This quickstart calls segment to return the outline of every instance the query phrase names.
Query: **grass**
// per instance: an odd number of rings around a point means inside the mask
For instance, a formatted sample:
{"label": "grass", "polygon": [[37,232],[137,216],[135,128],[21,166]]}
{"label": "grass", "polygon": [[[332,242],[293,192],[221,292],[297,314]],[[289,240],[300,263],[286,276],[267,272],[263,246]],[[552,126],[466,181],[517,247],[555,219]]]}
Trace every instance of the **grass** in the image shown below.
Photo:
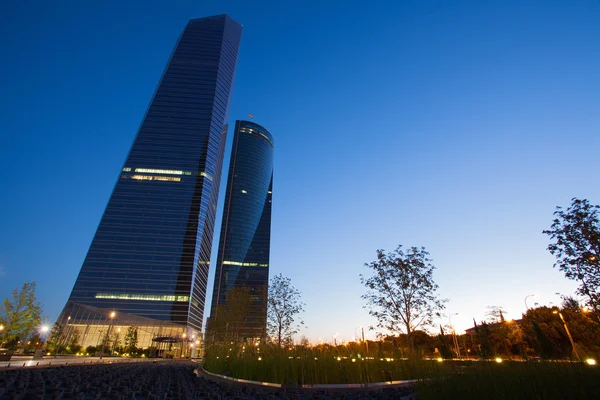
{"label": "grass", "polygon": [[580,363],[562,362],[505,362],[498,364],[491,362],[474,362],[463,363],[459,373],[440,375],[434,375],[419,381],[416,388],[419,400],[448,399],[460,398],[461,400],[476,399],[592,399],[600,397],[600,369]]}
{"label": "grass", "polygon": [[415,359],[411,360],[394,357],[382,358],[371,354],[366,358],[355,349],[323,348],[283,349],[268,347],[259,350],[250,346],[235,350],[232,345],[231,351],[226,348],[209,350],[204,360],[204,368],[211,372],[249,380],[286,384],[327,384],[370,383],[394,380],[417,379],[416,388],[419,400],[444,399],[585,399],[600,398],[600,366],[592,366],[581,363],[560,362],[482,361],[444,361]]}

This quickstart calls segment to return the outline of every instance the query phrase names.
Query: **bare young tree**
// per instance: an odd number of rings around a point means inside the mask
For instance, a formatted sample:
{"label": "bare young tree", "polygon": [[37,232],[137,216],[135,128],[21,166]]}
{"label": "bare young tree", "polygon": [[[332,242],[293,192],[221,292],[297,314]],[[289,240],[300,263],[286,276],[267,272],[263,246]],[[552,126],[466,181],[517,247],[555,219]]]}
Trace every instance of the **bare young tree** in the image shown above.
{"label": "bare young tree", "polygon": [[412,350],[412,335],[415,330],[433,325],[435,318],[440,317],[443,310],[445,300],[439,299],[436,292],[438,288],[433,279],[433,272],[435,268],[428,257],[429,253],[423,248],[412,247],[405,252],[400,244],[395,251],[386,254],[384,250],[377,250],[377,260],[364,265],[373,271],[373,275],[367,278],[360,274],[361,283],[370,290],[361,297],[367,301],[366,307],[371,315],[377,319],[377,326],[391,332],[407,334],[408,350]]}
{"label": "bare young tree", "polygon": [[568,279],[577,280],[580,284],[577,293],[588,298],[588,305],[592,307],[597,317],[600,310],[600,219],[598,213],[600,206],[596,205],[591,205],[587,199],[582,199],[573,198],[569,207],[565,211],[560,207],[554,212],[555,218],[550,229],[542,232],[549,235],[552,241],[547,248],[556,258],[554,268],[558,266]]}
{"label": "bare young tree", "polygon": [[273,337],[279,346],[290,340],[293,335],[298,332],[299,327],[305,323],[301,320],[296,322],[297,315],[303,311],[304,304],[301,300],[300,293],[296,288],[292,286],[290,278],[284,277],[281,273],[272,278],[269,286],[268,297],[267,330],[270,336]]}

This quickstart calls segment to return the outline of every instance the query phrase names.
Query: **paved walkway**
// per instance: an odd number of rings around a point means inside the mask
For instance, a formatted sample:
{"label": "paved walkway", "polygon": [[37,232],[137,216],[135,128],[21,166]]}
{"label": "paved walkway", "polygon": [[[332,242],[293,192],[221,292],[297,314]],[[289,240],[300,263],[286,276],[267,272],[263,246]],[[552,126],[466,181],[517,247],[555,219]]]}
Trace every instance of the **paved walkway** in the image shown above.
{"label": "paved walkway", "polygon": [[46,356],[41,360],[33,360],[32,356],[13,356],[10,361],[0,361],[0,370],[8,368],[23,368],[49,366],[83,364],[100,364],[121,363],[142,362],[155,361],[155,359],[134,358],[104,357],[101,359],[98,357],[90,357],[60,356],[56,357],[50,356]]}

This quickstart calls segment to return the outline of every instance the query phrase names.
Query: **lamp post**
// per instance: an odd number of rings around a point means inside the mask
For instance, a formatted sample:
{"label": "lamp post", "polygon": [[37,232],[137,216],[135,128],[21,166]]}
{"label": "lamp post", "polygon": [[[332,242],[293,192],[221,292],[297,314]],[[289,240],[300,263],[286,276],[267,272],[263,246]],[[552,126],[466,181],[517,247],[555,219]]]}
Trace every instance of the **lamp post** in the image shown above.
{"label": "lamp post", "polygon": [[527,300],[529,297],[533,297],[536,295],[534,294],[529,294],[531,295],[527,295],[524,299],[525,304],[526,308],[526,312],[529,308],[528,307]]}
{"label": "lamp post", "polygon": [[458,358],[461,358],[460,351],[457,338],[456,335],[455,330],[451,322],[451,317],[455,315],[459,315],[458,313],[454,313],[449,315],[449,323],[451,330],[452,328],[453,342],[455,347],[456,353]]}
{"label": "lamp post", "polygon": [[552,314],[558,314],[563,323],[564,327],[566,331],[571,344],[572,345],[573,353],[578,361],[581,361],[581,358],[579,356],[578,352],[577,352],[575,344],[569,330],[566,322],[561,312],[560,312],[556,310],[552,312],[554,313]]}
{"label": "lamp post", "polygon": [[36,350],[39,350],[43,340],[42,335],[46,335],[49,330],[49,328],[47,325],[43,325],[42,327],[41,325],[40,331],[39,342],[38,342]]}

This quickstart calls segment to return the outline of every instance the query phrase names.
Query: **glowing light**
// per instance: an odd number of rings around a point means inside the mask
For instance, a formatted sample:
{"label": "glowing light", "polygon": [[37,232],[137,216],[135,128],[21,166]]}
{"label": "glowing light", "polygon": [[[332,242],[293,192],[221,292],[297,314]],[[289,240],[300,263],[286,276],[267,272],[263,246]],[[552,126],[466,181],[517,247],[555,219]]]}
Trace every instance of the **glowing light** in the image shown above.
{"label": "glowing light", "polygon": [[443,362],[443,358],[442,357],[438,357],[440,358],[437,358],[438,363],[439,362]]}
{"label": "glowing light", "polygon": [[209,174],[203,171],[201,173],[200,171],[200,176],[202,176],[212,181],[213,178],[212,175]]}
{"label": "glowing light", "polygon": [[356,359],[354,358],[352,358],[352,362],[356,362]]}
{"label": "glowing light", "polygon": [[337,357],[337,361],[341,361],[341,357]]}
{"label": "glowing light", "polygon": [[114,318],[116,315],[116,314],[113,310],[110,315],[110,318]]}
{"label": "glowing light", "polygon": [[134,172],[139,173],[151,173],[164,174],[179,175],[183,175],[185,171],[177,170],[170,170],[156,169],[136,168]]}
{"label": "glowing light", "polygon": [[241,190],[241,193],[246,194],[247,194],[247,191],[245,190]]}
{"label": "glowing light", "polygon": [[231,265],[249,267],[253,267],[257,266],[264,267],[268,267],[268,264],[261,264],[253,262],[246,262],[228,261],[226,260],[221,263],[224,265]]}
{"label": "glowing light", "polygon": [[178,177],[173,177],[159,176],[139,175],[133,175],[132,174],[131,179],[140,180],[150,180],[165,181],[169,181],[180,182],[182,178]]}
{"label": "glowing light", "polygon": [[597,360],[593,359],[589,358],[591,359],[586,359],[586,363],[589,365],[594,366],[592,365],[596,365],[596,361]]}
{"label": "glowing light", "polygon": [[502,363],[503,362],[502,358],[498,357],[496,359],[495,357],[495,361],[498,363]]}
{"label": "glowing light", "polygon": [[164,301],[181,302],[189,302],[189,296],[179,295],[161,295],[139,294],[115,293],[97,293],[94,298],[105,299],[132,300]]}
{"label": "glowing light", "polygon": [[259,356],[258,359],[258,361],[261,361],[262,359],[263,358]]}
{"label": "glowing light", "polygon": [[47,325],[43,325],[42,327],[41,325],[40,331],[43,333],[45,333],[49,331],[49,327]]}

